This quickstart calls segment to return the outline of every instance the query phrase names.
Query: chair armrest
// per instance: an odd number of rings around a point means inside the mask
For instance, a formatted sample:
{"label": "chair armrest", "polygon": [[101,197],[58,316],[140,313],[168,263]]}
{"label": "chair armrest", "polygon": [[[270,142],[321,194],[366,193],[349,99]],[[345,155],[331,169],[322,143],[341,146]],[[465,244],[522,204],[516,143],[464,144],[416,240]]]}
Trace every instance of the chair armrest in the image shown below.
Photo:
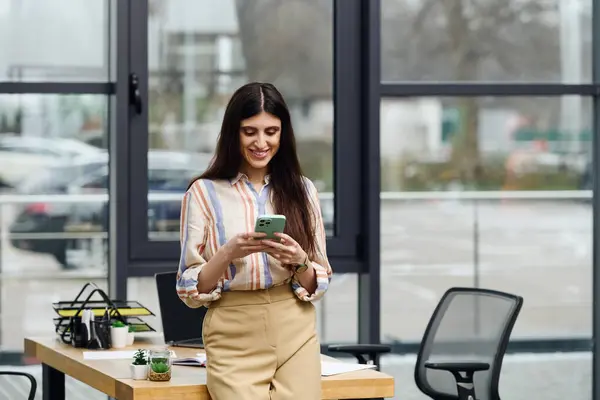
{"label": "chair armrest", "polygon": [[456,381],[457,389],[459,400],[475,399],[476,397],[473,378],[475,372],[489,370],[491,364],[480,362],[427,362],[423,365],[428,369],[448,371],[453,375]]}
{"label": "chair armrest", "polygon": [[37,382],[34,376],[30,374],[25,372],[5,371],[0,371],[0,375],[4,375],[19,376],[27,378],[30,382],[31,386],[30,391],[28,398],[28,400],[34,400],[37,389]]}
{"label": "chair armrest", "polygon": [[477,371],[483,371],[487,370],[491,367],[488,363],[476,362],[446,362],[438,363],[426,362],[425,367],[430,369],[441,370],[447,371],[453,373],[463,372],[468,373],[473,373]]}
{"label": "chair armrest", "polygon": [[345,353],[353,355],[357,359],[360,364],[374,364],[379,366],[379,358],[381,354],[391,352],[391,347],[386,345],[372,344],[358,344],[356,345],[329,345],[328,350],[332,352]]}

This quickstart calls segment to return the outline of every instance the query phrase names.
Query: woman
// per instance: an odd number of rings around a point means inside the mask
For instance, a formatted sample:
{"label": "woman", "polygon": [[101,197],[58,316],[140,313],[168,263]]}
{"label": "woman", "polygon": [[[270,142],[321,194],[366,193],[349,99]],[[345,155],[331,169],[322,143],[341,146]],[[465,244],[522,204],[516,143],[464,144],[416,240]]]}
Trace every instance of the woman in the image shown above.
{"label": "woman", "polygon": [[[207,171],[191,183],[183,199],[181,217],[181,259],[178,271],[177,290],[180,298],[190,307],[208,306],[208,310],[203,323],[203,335],[207,358],[207,386],[212,398],[218,400],[233,400],[290,399],[315,400],[321,398],[320,347],[316,332],[316,314],[312,302],[322,297],[327,290],[332,272],[326,253],[326,237],[316,188],[301,172],[288,108],[282,96],[272,84],[251,83],[237,89],[227,105],[214,158]],[[278,241],[264,239],[264,234],[254,233],[255,220],[262,214],[283,214],[286,218],[286,226]]]}

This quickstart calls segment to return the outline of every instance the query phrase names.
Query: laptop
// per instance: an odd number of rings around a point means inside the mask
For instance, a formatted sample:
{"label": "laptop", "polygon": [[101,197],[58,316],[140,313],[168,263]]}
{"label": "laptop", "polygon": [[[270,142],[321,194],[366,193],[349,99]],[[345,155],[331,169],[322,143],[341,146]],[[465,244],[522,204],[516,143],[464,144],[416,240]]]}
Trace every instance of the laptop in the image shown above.
{"label": "laptop", "polygon": [[178,296],[175,288],[176,278],[176,272],[170,272],[155,274],[158,297],[163,330],[164,340],[167,345],[179,347],[200,348],[204,348],[202,337],[202,323],[207,310],[207,307],[193,308],[188,307]]}

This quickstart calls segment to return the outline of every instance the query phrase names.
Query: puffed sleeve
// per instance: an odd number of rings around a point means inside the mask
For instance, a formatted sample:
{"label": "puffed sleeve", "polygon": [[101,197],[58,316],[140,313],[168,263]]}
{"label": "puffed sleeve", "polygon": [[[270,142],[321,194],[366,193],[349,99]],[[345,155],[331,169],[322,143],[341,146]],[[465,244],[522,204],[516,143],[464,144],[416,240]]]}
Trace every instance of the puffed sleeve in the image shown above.
{"label": "puffed sleeve", "polygon": [[188,306],[192,308],[198,308],[220,298],[222,286],[219,285],[209,293],[198,293],[197,286],[199,273],[207,262],[203,255],[207,240],[208,218],[202,206],[202,198],[201,185],[197,181],[185,194],[182,201],[180,221],[180,235],[181,253],[176,282],[176,288],[179,298]]}
{"label": "puffed sleeve", "polygon": [[300,300],[307,301],[315,301],[321,299],[328,289],[332,276],[332,269],[327,256],[326,245],[326,236],[319,198],[317,190],[314,184],[309,179],[305,179],[306,184],[312,209],[313,221],[313,227],[315,234],[315,246],[316,254],[309,261],[316,273],[317,285],[315,292],[311,295],[299,282],[295,275],[292,279],[292,286],[296,295]]}

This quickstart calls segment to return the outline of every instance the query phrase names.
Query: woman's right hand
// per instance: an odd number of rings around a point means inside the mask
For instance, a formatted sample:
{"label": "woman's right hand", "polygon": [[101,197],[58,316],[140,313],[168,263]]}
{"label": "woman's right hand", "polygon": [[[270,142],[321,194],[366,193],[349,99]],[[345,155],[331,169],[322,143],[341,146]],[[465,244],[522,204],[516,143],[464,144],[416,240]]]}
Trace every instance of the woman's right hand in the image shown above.
{"label": "woman's right hand", "polygon": [[262,243],[261,239],[265,237],[265,233],[248,232],[236,235],[223,245],[219,249],[216,253],[203,267],[198,276],[198,280],[197,289],[199,293],[209,293],[216,287],[217,283],[233,260],[240,259],[245,257],[253,253],[266,251],[269,246]]}
{"label": "woman's right hand", "polygon": [[259,240],[265,237],[266,233],[250,232],[238,234],[229,240],[221,249],[226,252],[228,259],[231,260],[240,259],[257,252],[263,252],[269,248],[269,246],[264,244]]}

